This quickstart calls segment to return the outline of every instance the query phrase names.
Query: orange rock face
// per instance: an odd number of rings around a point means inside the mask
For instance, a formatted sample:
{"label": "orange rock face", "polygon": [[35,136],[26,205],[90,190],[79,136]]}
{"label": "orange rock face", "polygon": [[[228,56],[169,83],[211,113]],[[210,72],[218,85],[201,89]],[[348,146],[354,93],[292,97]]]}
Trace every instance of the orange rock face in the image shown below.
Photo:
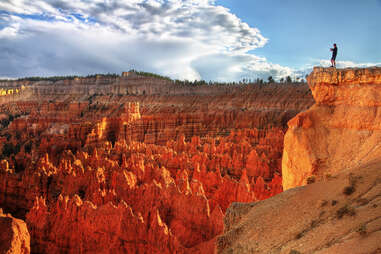
{"label": "orange rock face", "polygon": [[0,253],[13,254],[30,254],[30,236],[25,222],[19,219],[17,219],[8,214],[4,214],[1,208],[0,209]]}
{"label": "orange rock face", "polygon": [[287,189],[306,184],[309,179],[322,179],[335,174],[345,169],[358,167],[375,159],[381,155],[381,149],[379,145],[381,136],[381,115],[380,111],[381,93],[381,67],[361,69],[347,69],[339,70],[332,68],[316,68],[307,78],[316,103],[309,110],[299,114],[288,123],[289,129],[285,137],[282,167],[283,179],[283,188]]}
{"label": "orange rock face", "polygon": [[[265,199],[282,191],[281,163],[285,123],[297,113],[311,105],[312,99],[306,86],[284,85],[270,85],[266,87],[241,87],[237,88],[215,87],[174,87],[168,83],[159,88],[156,84],[144,83],[137,77],[126,76],[118,80],[76,80],[65,83],[66,94],[60,91],[59,84],[25,84],[25,89],[8,101],[4,98],[0,107],[4,114],[0,134],[2,139],[0,169],[0,206],[17,217],[25,219],[31,235],[32,251],[40,253],[87,253],[213,253],[216,236],[222,232],[224,212],[233,201],[248,202]],[[145,92],[145,96],[121,96],[120,89],[133,90],[138,94]],[[172,94],[155,95],[161,93],[161,89],[169,89]],[[102,89],[113,92],[102,93]]]}
{"label": "orange rock face", "polygon": [[[310,109],[299,114],[288,122],[289,128],[285,136],[282,166],[284,192],[272,198],[263,201],[250,203],[233,203],[226,212],[224,220],[224,232],[216,240],[216,253],[279,253],[283,254],[300,253],[343,254],[380,253],[381,247],[381,201],[380,197],[381,189],[380,173],[381,167],[381,131],[380,124],[381,68],[353,69],[316,68],[307,78],[316,102]],[[256,152],[250,152],[247,161],[249,165],[259,165],[259,157]],[[258,172],[258,167],[252,172]]]}
{"label": "orange rock face", "polygon": [[341,70],[315,67],[313,72],[309,75],[307,79],[311,89],[312,93],[317,104],[335,105],[368,106],[381,106],[381,95],[377,86],[381,85],[381,71],[380,67],[347,69]]}

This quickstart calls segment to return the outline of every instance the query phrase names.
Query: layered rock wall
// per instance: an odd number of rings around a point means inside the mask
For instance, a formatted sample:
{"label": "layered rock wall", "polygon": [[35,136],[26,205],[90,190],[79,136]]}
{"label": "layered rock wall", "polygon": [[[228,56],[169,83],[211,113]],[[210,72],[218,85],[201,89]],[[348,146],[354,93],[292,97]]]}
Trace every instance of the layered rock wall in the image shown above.
{"label": "layered rock wall", "polygon": [[283,177],[283,188],[287,189],[306,184],[308,180],[321,179],[339,172],[347,168],[356,167],[380,157],[381,153],[381,68],[375,67],[363,69],[346,69],[340,70],[332,68],[315,68],[307,79],[316,103],[308,110],[298,115],[288,123],[289,129],[285,137],[282,167]]}
{"label": "layered rock wall", "polygon": [[4,95],[16,95],[22,92],[23,98],[30,96],[44,96],[48,95],[63,96],[67,95],[76,96],[92,95],[96,94],[125,96],[126,95],[170,95],[193,94],[205,95],[210,94],[226,94],[230,91],[232,87],[226,86],[219,87],[206,85],[198,86],[188,85],[166,79],[146,76],[132,75],[127,76],[119,76],[113,77],[101,76],[97,76],[90,78],[76,78],[68,80],[50,81],[0,81],[0,101],[5,101]]}

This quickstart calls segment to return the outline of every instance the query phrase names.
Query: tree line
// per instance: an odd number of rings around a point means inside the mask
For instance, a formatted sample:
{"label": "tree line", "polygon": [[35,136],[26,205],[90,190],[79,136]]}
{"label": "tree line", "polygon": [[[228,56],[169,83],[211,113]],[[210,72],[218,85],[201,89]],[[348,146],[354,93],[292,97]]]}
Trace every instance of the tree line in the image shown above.
{"label": "tree line", "polygon": [[[153,73],[149,72],[139,71],[133,69],[128,72],[132,72],[139,76],[156,78],[166,80],[174,83],[180,85],[200,86],[207,85],[233,85],[256,84],[262,85],[264,84],[303,83],[306,81],[302,78],[296,77],[298,78],[293,79],[289,76],[280,78],[279,81],[274,80],[273,76],[269,76],[266,80],[258,78],[256,79],[243,78],[242,80],[235,82],[222,82],[214,81],[196,80],[192,81],[186,80],[172,79],[168,77]],[[116,78],[121,76],[114,73],[109,73],[105,74],[93,74],[85,76],[72,75],[64,76],[38,77],[40,76],[26,77],[20,78],[15,81],[34,81],[32,82],[41,81],[48,81],[55,82],[63,80],[73,80],[76,78],[94,78],[99,77],[112,78]],[[1,81],[9,81],[7,80],[0,80]]]}

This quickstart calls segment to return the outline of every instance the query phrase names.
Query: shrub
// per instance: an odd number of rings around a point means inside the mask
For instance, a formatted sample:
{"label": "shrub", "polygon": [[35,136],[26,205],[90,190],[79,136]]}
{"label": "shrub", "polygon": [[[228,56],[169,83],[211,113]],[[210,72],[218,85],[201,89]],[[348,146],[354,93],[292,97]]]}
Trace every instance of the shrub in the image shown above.
{"label": "shrub", "polygon": [[365,236],[367,234],[366,227],[366,226],[367,225],[363,224],[355,231],[358,232],[361,236]]}
{"label": "shrub", "polygon": [[355,212],[354,208],[350,207],[347,205],[345,205],[345,206],[339,209],[336,213],[336,217],[339,219],[340,219],[346,215],[353,216],[357,213]]}
{"label": "shrub", "polygon": [[15,147],[10,143],[5,143],[3,147],[3,151],[2,152],[3,156],[8,157],[11,155],[16,153],[16,147]]}
{"label": "shrub", "polygon": [[306,181],[307,181],[307,184],[311,184],[316,182],[316,178],[313,174],[312,176],[309,176]]}
{"label": "shrub", "polygon": [[343,190],[343,194],[348,195],[350,195],[355,192],[355,187],[351,185],[352,186],[346,186]]}

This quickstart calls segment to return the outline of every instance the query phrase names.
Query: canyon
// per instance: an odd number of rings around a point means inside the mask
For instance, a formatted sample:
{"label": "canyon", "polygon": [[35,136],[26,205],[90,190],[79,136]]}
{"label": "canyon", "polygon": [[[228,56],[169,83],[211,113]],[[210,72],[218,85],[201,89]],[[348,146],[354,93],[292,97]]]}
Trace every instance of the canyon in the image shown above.
{"label": "canyon", "polygon": [[282,192],[282,161],[283,141],[288,121],[301,111],[305,110],[313,104],[311,92],[305,84],[281,84],[191,85],[153,76],[146,76],[127,72],[118,77],[99,76],[53,81],[32,81],[24,80],[1,82],[0,149],[0,206],[6,213],[25,221],[30,235],[30,249],[32,253],[213,253],[216,245],[216,239],[224,230],[223,217],[232,202],[250,202],[263,200]]}
{"label": "canyon", "polygon": [[0,221],[7,221],[7,233],[1,236],[21,251],[36,253],[282,253],[286,254],[317,253],[380,253],[381,211],[380,145],[381,67],[340,69],[316,67],[307,77],[308,83],[232,84],[197,85],[172,81],[158,76],[126,72],[119,76],[98,75],[93,77],[50,81],[17,80],[0,82],[0,209]]}

